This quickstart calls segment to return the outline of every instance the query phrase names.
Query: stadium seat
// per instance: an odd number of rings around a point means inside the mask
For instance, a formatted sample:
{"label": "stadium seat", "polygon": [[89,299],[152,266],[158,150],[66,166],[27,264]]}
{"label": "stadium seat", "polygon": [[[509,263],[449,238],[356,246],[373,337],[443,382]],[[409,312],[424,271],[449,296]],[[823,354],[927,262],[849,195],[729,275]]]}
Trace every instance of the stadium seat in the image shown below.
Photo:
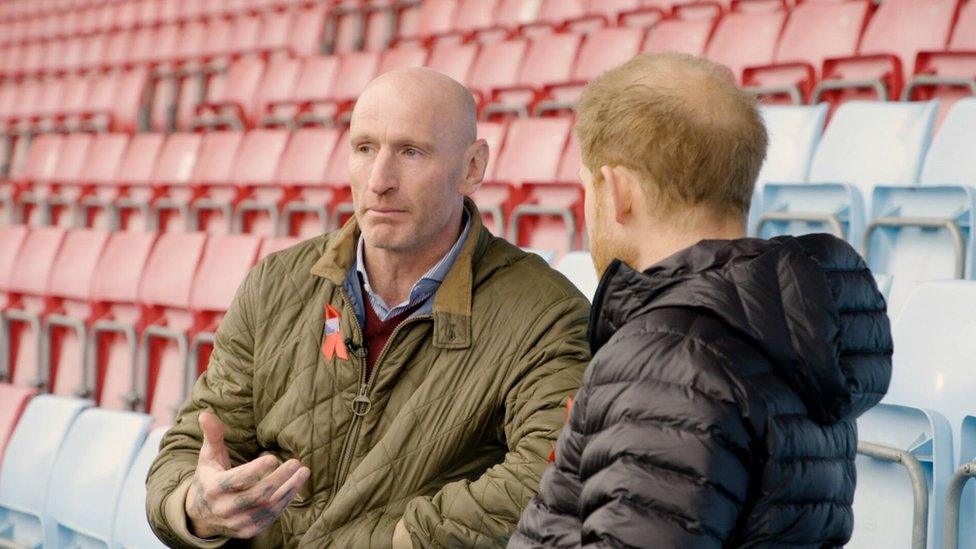
{"label": "stadium seat", "polygon": [[[348,163],[351,152],[351,144],[347,130],[339,137],[327,166],[325,177],[326,184],[331,188],[331,214],[329,220],[330,229],[342,227],[355,210],[351,200],[351,189],[348,171]],[[314,218],[307,218],[306,221],[312,221],[311,225],[307,222],[294,228],[294,220],[290,220],[288,224],[289,231],[282,234],[289,236],[298,236],[302,238],[310,238],[322,234],[322,230]]]}
{"label": "stadium seat", "polygon": [[760,108],[767,131],[768,143],[766,158],[758,176],[754,191],[748,226],[752,234],[758,234],[756,227],[762,208],[762,193],[766,183],[802,183],[807,181],[811,162],[824,127],[827,110],[827,105],[807,106],[766,105]]}
{"label": "stadium seat", "polygon": [[[556,118],[519,118],[512,121],[508,128],[504,145],[500,153],[492,180],[486,180],[473,196],[486,220],[486,225],[495,228],[496,234],[504,234],[512,210],[531,194],[533,199],[544,200],[543,195],[548,195],[544,185],[556,179],[560,162],[569,137],[572,120],[567,117]],[[566,204],[558,203],[552,206],[558,209],[567,209]],[[528,193],[530,186],[533,192]]]}
{"label": "stadium seat", "polygon": [[[195,175],[196,165],[203,156],[201,152],[203,136],[195,133],[173,133],[168,135],[156,162],[153,174],[153,191],[148,203],[138,205],[141,210],[148,204],[149,217],[146,224],[149,230],[164,230],[168,228],[175,230],[182,230],[189,219],[189,202],[192,197],[191,182],[199,180]],[[215,145],[220,141],[228,141],[239,137],[236,133],[220,132],[221,137],[209,139]],[[171,226],[169,222],[173,217],[177,218]],[[222,159],[227,158],[226,151]]]}
{"label": "stadium seat", "polygon": [[115,515],[121,496],[126,477],[148,434],[151,418],[143,414],[94,408],[83,411],[76,419],[63,442],[51,472],[45,508],[51,519],[51,532],[45,532],[49,547],[108,547],[113,533]]}
{"label": "stadium seat", "polygon": [[556,264],[556,270],[565,276],[592,302],[599,282],[590,253],[585,251],[576,251],[565,254]]}
{"label": "stadium seat", "polygon": [[744,68],[750,65],[767,65],[773,62],[775,49],[778,43],[780,34],[787,17],[787,12],[779,9],[767,11],[734,11],[724,16],[719,22],[709,42],[704,56],[710,60],[727,66],[732,72],[737,82],[741,82]]}
{"label": "stadium seat", "polygon": [[433,36],[451,32],[453,20],[458,7],[458,0],[423,0],[415,10],[406,10],[401,16],[397,40],[397,44],[412,43],[427,45]]}
{"label": "stadium seat", "polygon": [[702,13],[694,12],[689,8],[677,8],[675,12],[675,16],[662,20],[651,27],[642,46],[642,51],[649,53],[676,52],[699,56],[704,55],[709,39],[713,33],[719,18],[719,14],[711,11],[707,11]]}
{"label": "stadium seat", "polygon": [[49,216],[65,221],[72,226],[90,227],[92,219],[88,219],[84,214],[88,212],[80,207],[86,198],[93,193],[95,187],[112,184],[129,143],[129,136],[124,133],[99,133],[94,136],[76,181],[72,184],[68,181],[61,181],[57,193],[48,195],[45,199],[45,206],[49,212]]}
{"label": "stadium seat", "polygon": [[190,301],[194,277],[207,241],[207,235],[199,232],[167,233],[160,236],[146,264],[139,287],[139,300],[143,313],[140,323],[144,328],[140,335],[139,356],[135,364],[137,400],[136,409],[148,411],[159,424],[171,422],[174,414],[185,398],[187,382],[187,360],[189,344],[188,332],[193,327],[193,318],[190,312]]}
{"label": "stadium seat", "polygon": [[27,223],[37,225],[55,225],[70,227],[73,220],[69,206],[78,199],[75,193],[61,195],[61,190],[74,191],[81,182],[82,170],[87,158],[93,139],[93,134],[75,133],[64,136],[58,155],[58,160],[49,178],[34,181],[30,187],[20,194],[19,199],[22,209],[22,219]]}
{"label": "stadium seat", "polygon": [[92,405],[91,401],[47,395],[41,395],[32,399],[25,409],[9,441],[4,456],[3,466],[0,470],[0,542],[8,541],[26,547],[58,547],[54,540],[45,536],[52,531],[54,524],[45,507],[51,474],[63,442],[79,414]]}
{"label": "stadium seat", "polygon": [[[225,73],[214,74],[207,82],[207,91],[204,101],[196,106],[195,113],[196,119],[193,123],[191,129],[197,129],[203,127],[227,127],[240,131],[253,125],[256,100],[265,70],[265,62],[259,56],[248,56],[237,60],[230,64]],[[266,79],[263,81],[274,87],[276,82]]]}
{"label": "stadium seat", "polygon": [[262,241],[258,256],[258,260],[262,259],[271,254],[288,248],[301,242],[300,238],[290,237],[277,237],[275,238],[266,238]]}
{"label": "stadium seat", "polygon": [[436,44],[432,48],[426,66],[441,72],[464,85],[468,84],[471,71],[479,52],[479,47],[478,43],[456,44],[445,42]]}
{"label": "stadium seat", "polygon": [[477,97],[479,105],[483,105],[491,98],[492,90],[511,87],[516,84],[522,63],[528,49],[528,41],[523,38],[503,41],[498,41],[483,45],[469,74],[467,85]]}
{"label": "stadium seat", "polygon": [[976,95],[976,36],[976,3],[969,1],[962,4],[957,21],[946,49],[941,51],[919,51],[914,64],[914,78],[906,85],[902,98],[909,100],[921,100],[939,98],[944,113],[953,102],[962,97]]}
{"label": "stadium seat", "polygon": [[493,181],[498,160],[502,149],[507,125],[499,122],[477,122],[477,134],[479,138],[485,140],[489,148],[489,156],[485,172],[484,181]]}
{"label": "stadium seat", "polygon": [[294,86],[287,98],[270,101],[267,107],[267,112],[262,125],[292,125],[296,117],[302,109],[308,109],[313,101],[329,97],[330,92],[339,72],[340,60],[337,56],[318,55],[306,58],[303,62]]}
{"label": "stadium seat", "polygon": [[32,397],[38,393],[36,388],[23,387],[6,383],[0,381],[0,470],[2,470],[4,453],[10,438],[24,410]]}
{"label": "stadium seat", "polygon": [[91,350],[86,363],[86,380],[95,379],[95,399],[99,406],[114,409],[132,408],[139,402],[133,370],[136,363],[141,311],[138,299],[138,291],[148,258],[157,239],[157,234],[149,232],[116,232],[111,234],[92,278],[91,294],[93,311],[90,328],[90,344]]}
{"label": "stadium seat", "polygon": [[960,0],[928,0],[924,2],[913,0],[886,0],[877,9],[867,26],[855,56],[828,58],[824,62],[821,82],[814,91],[811,102],[816,103],[825,100],[835,105],[851,99],[895,99],[900,98],[906,75],[910,74],[918,51],[945,49]]}
{"label": "stadium seat", "polygon": [[236,214],[236,226],[241,232],[270,235],[281,234],[297,234],[299,225],[310,224],[309,233],[320,234],[329,228],[329,214],[336,201],[345,201],[348,196],[327,184],[326,171],[339,139],[340,131],[329,128],[301,128],[293,132],[277,164],[277,170],[270,182],[253,184],[254,194],[238,203]]}
{"label": "stadium seat", "polygon": [[380,55],[375,52],[350,52],[341,58],[340,65],[328,94],[324,99],[320,96],[309,101],[304,111],[296,117],[296,121],[299,125],[311,123],[326,124],[334,124],[340,119],[342,115],[351,110],[354,103],[359,94],[376,74],[380,64]]}
{"label": "stadium seat", "polygon": [[760,94],[765,102],[802,104],[808,102],[814,87],[818,81],[821,67],[825,58],[852,56],[855,52],[871,8],[869,0],[855,0],[847,2],[804,2],[792,8],[776,49],[773,63],[766,65],[751,65],[744,69],[743,82],[748,89]]}
{"label": "stadium seat", "polygon": [[570,78],[565,82],[549,84],[545,87],[541,101],[537,102],[534,113],[538,115],[553,111],[569,110],[578,100],[586,84],[607,70],[622,64],[638,54],[644,34],[642,29],[623,27],[601,29],[594,31],[587,36],[581,48]]}
{"label": "stadium seat", "polygon": [[126,476],[114,515],[112,539],[111,547],[128,547],[144,549],[165,549],[164,545],[151,530],[146,516],[145,505],[147,495],[146,480],[152,463],[159,451],[160,443],[168,427],[157,427],[149,433]]}
{"label": "stadium seat", "polygon": [[[939,281],[921,283],[908,299],[892,329],[896,348],[891,385],[884,400],[858,423],[862,440],[867,440],[864,420],[897,419],[903,417],[909,421],[892,422],[880,433],[890,438],[896,448],[911,451],[922,464],[930,490],[929,535],[930,547],[941,547],[943,500],[949,477],[958,465],[973,458],[960,443],[964,426],[972,412],[972,400],[970,396],[972,323],[965,320],[976,303],[976,285],[968,281]],[[911,508],[911,496],[904,474],[896,464],[887,466],[898,487],[876,487],[858,463],[858,490],[855,495],[855,514],[863,519],[855,522],[855,535],[851,546],[869,547],[907,545],[907,531],[911,526],[910,515],[897,509]],[[974,530],[971,518],[974,512],[972,490],[967,490],[964,495],[960,538],[966,547],[972,546]]]}
{"label": "stadium seat", "polygon": [[[197,193],[197,198],[190,204],[190,216],[193,230],[207,230],[211,232],[228,232],[237,228],[235,220],[237,204],[253,195],[255,187],[273,184],[279,161],[288,141],[288,131],[281,129],[257,129],[246,133],[234,152],[228,142],[226,149],[235,155],[229,158],[228,163],[230,170],[223,180],[209,179],[203,181],[205,187]],[[206,166],[206,162],[202,157],[197,166]],[[205,137],[204,147],[208,144]]]}
{"label": "stadium seat", "polygon": [[92,312],[90,305],[92,278],[103,250],[110,236],[108,231],[97,229],[79,229],[68,231],[52,266],[48,281],[46,294],[48,301],[44,311],[42,332],[40,376],[49,391],[56,394],[89,398],[94,394],[94,380],[86,377],[84,361],[88,354],[87,322]]}
{"label": "stadium seat", "polygon": [[879,184],[917,184],[925,151],[930,143],[937,102],[895,103],[854,101],[839,106],[818,145],[811,164],[808,184],[784,184],[767,182],[763,190],[763,212],[758,223],[757,234],[764,239],[779,234],[799,234],[826,229],[858,246],[862,241],[866,212],[871,211],[870,201],[873,187]]}
{"label": "stadium seat", "polygon": [[165,134],[139,133],[132,137],[113,176],[106,181],[95,178],[92,193],[83,197],[79,203],[84,226],[118,230],[147,228],[150,217],[148,207],[152,194],[153,175],[157,157],[164,146]]}
{"label": "stadium seat", "polygon": [[[582,35],[566,32],[541,36],[533,39],[518,73],[518,77],[513,84],[492,89],[490,98],[482,110],[482,118],[489,118],[493,115],[505,113],[515,113],[524,117],[529,116],[535,103],[544,96],[547,86],[563,83],[572,79],[573,68],[582,39]],[[504,59],[500,62],[511,62]]]}
{"label": "stadium seat", "polygon": [[249,235],[215,235],[209,240],[194,279],[188,307],[193,315],[193,325],[186,333],[190,345],[187,360],[187,395],[196,377],[207,368],[215,331],[231,303],[234,296],[245,277],[258,258],[262,242],[260,237]]}
{"label": "stadium seat", "polygon": [[14,208],[12,212],[12,221],[17,222],[25,222],[31,217],[33,206],[30,202],[24,203],[20,201],[20,194],[27,192],[35,185],[43,184],[51,180],[58,162],[58,158],[63,142],[63,137],[55,134],[42,134],[31,139],[28,153],[23,171],[18,177],[9,183],[12,189],[11,196],[14,202]]}
{"label": "stadium seat", "polygon": [[[10,287],[12,274],[15,267],[17,258],[28,233],[28,227],[21,225],[0,225],[0,250],[4,250],[0,257],[0,311],[4,310],[10,302]],[[5,354],[0,353],[0,380],[6,380],[6,374]],[[4,349],[8,347],[6,342],[1,342]]]}
{"label": "stadium seat", "polygon": [[899,281],[972,277],[974,270],[972,229],[976,224],[976,158],[972,153],[972,143],[976,142],[976,97],[956,102],[929,147],[917,186],[900,186],[878,185],[875,189],[865,246],[865,253],[872,271],[894,275]]}
{"label": "stadium seat", "polygon": [[0,316],[0,330],[3,334],[2,339],[7,345],[5,351],[8,379],[18,385],[43,388],[47,384],[40,367],[43,354],[41,344],[42,318],[46,308],[45,296],[53,265],[65,237],[65,229],[50,227],[39,227],[31,230],[24,240],[10,277],[8,304]]}

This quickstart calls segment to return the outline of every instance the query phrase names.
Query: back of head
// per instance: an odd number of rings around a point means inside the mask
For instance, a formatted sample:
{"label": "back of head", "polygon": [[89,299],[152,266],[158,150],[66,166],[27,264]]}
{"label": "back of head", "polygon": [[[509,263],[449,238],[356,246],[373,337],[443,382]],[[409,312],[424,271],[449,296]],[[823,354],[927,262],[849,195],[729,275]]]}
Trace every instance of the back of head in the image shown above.
{"label": "back of head", "polygon": [[603,74],[589,84],[578,106],[576,126],[584,165],[599,179],[600,166],[624,166],[638,176],[648,197],[663,215],[676,215],[689,208],[702,208],[717,219],[738,220],[747,216],[755,181],[766,154],[767,135],[754,97],[738,88],[727,69],[704,59],[682,54],[640,54],[626,63]]}

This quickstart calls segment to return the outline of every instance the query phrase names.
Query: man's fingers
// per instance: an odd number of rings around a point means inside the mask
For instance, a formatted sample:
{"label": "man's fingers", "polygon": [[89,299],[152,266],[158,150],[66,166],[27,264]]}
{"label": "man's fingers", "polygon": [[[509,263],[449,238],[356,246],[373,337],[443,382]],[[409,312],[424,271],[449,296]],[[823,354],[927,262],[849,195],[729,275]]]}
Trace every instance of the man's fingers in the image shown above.
{"label": "man's fingers", "polygon": [[286,462],[266,476],[258,483],[246,490],[236,494],[234,500],[234,509],[238,511],[246,510],[256,506],[268,504],[276,490],[297,472],[301,467],[301,463],[294,459]]}
{"label": "man's fingers", "polygon": [[280,461],[278,458],[272,455],[265,455],[245,464],[230,469],[221,474],[218,481],[221,489],[225,492],[234,492],[246,490],[259,482],[267,475],[279,467]]}
{"label": "man's fingers", "polygon": [[278,488],[271,496],[270,500],[275,509],[280,513],[294,497],[298,491],[310,477],[310,468],[302,466],[296,471],[282,484]]}
{"label": "man's fingers", "polygon": [[223,425],[215,415],[208,411],[201,411],[198,416],[198,421],[203,434],[203,444],[200,451],[200,459],[204,461],[215,463],[226,470],[230,468],[231,464],[228,452],[224,443],[224,429]]}

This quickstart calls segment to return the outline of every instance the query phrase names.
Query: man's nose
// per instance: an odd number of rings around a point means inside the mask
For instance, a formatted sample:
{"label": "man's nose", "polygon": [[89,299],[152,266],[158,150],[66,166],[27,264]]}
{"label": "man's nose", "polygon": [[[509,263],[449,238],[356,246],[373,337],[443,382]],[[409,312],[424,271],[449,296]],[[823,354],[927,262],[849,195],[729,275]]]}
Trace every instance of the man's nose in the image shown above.
{"label": "man's nose", "polygon": [[375,194],[383,194],[397,187],[398,185],[396,171],[395,158],[393,154],[385,150],[381,150],[377,155],[372,165],[368,182],[368,189]]}

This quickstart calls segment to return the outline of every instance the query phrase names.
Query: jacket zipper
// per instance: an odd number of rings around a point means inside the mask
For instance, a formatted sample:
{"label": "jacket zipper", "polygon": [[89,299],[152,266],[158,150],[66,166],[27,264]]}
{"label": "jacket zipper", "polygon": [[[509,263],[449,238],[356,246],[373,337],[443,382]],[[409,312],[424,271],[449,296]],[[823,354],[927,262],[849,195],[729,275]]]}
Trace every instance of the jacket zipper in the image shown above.
{"label": "jacket zipper", "polygon": [[[348,434],[344,442],[329,504],[334,499],[347,473],[347,469],[352,459],[352,453],[358,440],[359,430],[363,419],[371,409],[371,402],[368,395],[373,385],[383,358],[400,330],[406,326],[424,320],[432,319],[434,315],[422,315],[409,318],[398,325],[393,331],[382,349],[375,362],[370,377],[366,378],[366,360],[361,329],[355,311],[351,310],[350,302],[344,290],[340,288],[340,292],[345,302],[346,308],[352,312],[355,325],[359,339],[358,348],[363,350],[363,354],[356,353],[360,358],[361,380],[357,394],[352,402],[353,416]],[[357,402],[365,402],[366,408],[362,413],[357,413]],[[367,302],[363,306],[370,306]]]}

